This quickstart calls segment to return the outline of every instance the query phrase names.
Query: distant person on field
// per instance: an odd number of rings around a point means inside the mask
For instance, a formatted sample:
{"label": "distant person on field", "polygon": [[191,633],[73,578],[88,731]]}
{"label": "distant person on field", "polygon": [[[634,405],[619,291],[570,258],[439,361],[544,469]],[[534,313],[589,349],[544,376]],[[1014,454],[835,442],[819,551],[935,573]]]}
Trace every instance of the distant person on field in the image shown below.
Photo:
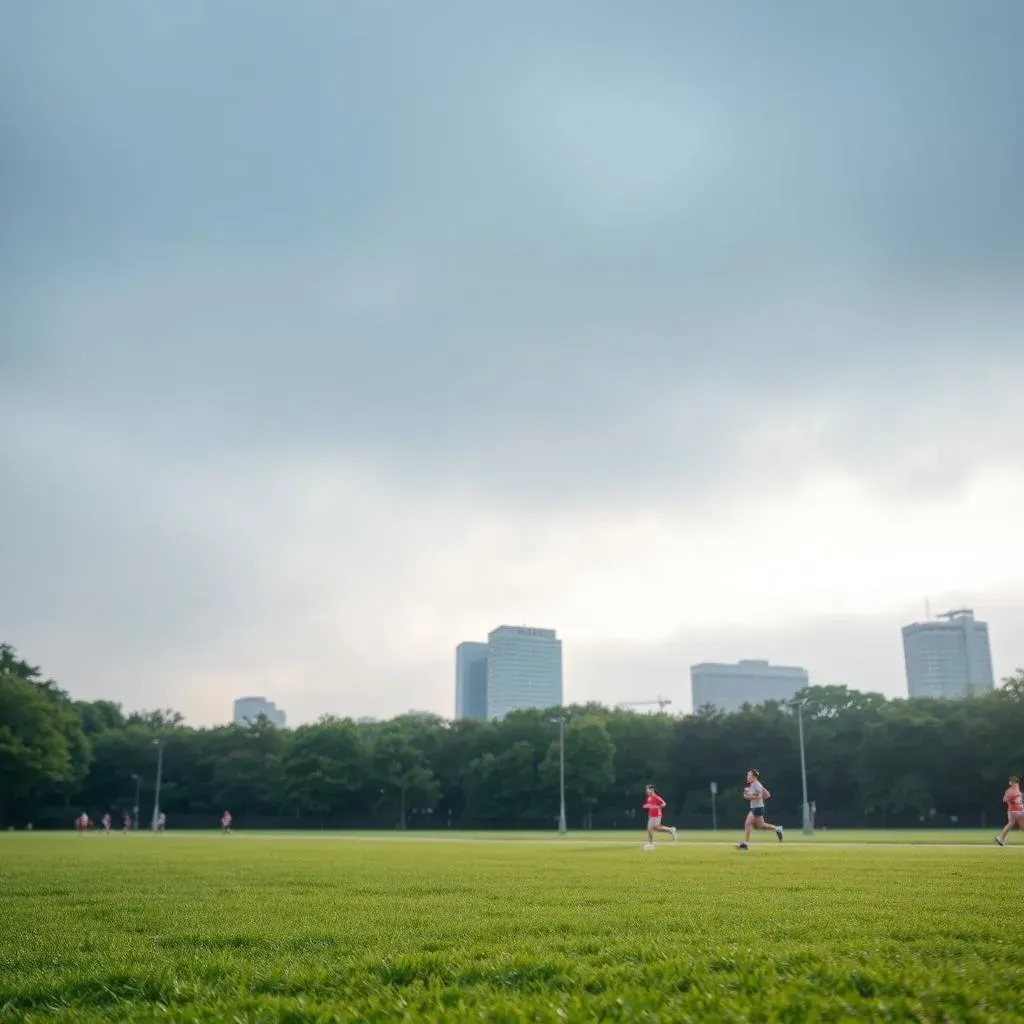
{"label": "distant person on field", "polygon": [[129,814],[125,813],[122,816],[122,831],[125,835],[131,830],[131,818]]}
{"label": "distant person on field", "polygon": [[765,801],[770,798],[771,794],[765,786],[761,783],[758,769],[750,769],[746,776],[746,785],[743,791],[744,799],[748,800],[749,808],[745,822],[744,839],[737,847],[741,850],[748,850],[752,829],[768,831],[772,829],[781,843],[784,832],[782,825],[773,825],[765,821]]}
{"label": "distant person on field", "polygon": [[222,834],[228,835],[231,831],[232,816],[229,810],[224,810],[221,820],[221,824]]}
{"label": "distant person on field", "polygon": [[1015,828],[1019,829],[1024,828],[1024,794],[1021,790],[1021,781],[1019,777],[1014,776],[1009,779],[1009,785],[1003,796],[1003,802],[1007,808],[1007,822],[1002,831],[995,839],[996,843],[1001,846],[1005,846],[1009,832]]}
{"label": "distant person on field", "polygon": [[108,811],[102,816],[101,821],[103,832],[105,834],[110,834],[112,822],[111,816]]}
{"label": "distant person on field", "polygon": [[166,815],[164,812],[160,812],[157,818],[156,827],[156,831],[161,832],[165,831],[166,823]]}
{"label": "distant person on field", "polygon": [[76,819],[75,824],[76,830],[80,833],[84,833],[89,828],[89,819],[87,814],[84,812]]}
{"label": "distant person on field", "polygon": [[654,785],[647,785],[645,800],[643,807],[648,811],[647,842],[645,848],[649,850],[654,849],[654,832],[664,832],[670,834],[675,841],[676,837],[676,829],[662,824],[663,812],[666,802],[656,791]]}

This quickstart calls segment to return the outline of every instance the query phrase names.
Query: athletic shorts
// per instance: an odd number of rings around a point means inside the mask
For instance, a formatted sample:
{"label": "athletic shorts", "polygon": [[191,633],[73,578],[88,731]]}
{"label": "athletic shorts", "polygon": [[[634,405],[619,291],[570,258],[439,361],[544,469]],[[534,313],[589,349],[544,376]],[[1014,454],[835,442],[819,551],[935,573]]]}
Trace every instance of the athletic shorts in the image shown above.
{"label": "athletic shorts", "polygon": [[662,820],[662,816],[652,817],[649,817],[648,824],[648,828],[653,828],[661,825]]}
{"label": "athletic shorts", "polygon": [[753,815],[755,818],[759,818],[763,819],[765,814],[765,808],[762,804],[762,806],[750,806],[749,813]]}
{"label": "athletic shorts", "polygon": [[1024,824],[1024,812],[1017,812],[1011,811],[1008,816],[1010,821],[1019,825]]}

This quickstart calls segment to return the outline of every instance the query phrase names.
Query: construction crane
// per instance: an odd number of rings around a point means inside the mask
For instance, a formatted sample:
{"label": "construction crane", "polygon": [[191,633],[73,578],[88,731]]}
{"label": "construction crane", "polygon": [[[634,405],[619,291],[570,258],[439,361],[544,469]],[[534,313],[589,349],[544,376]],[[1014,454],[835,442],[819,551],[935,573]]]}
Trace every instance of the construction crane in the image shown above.
{"label": "construction crane", "polygon": [[674,703],[671,699],[663,697],[659,695],[656,699],[640,701],[622,702],[615,706],[619,709],[625,709],[646,706],[657,705],[660,713],[664,712],[666,707]]}

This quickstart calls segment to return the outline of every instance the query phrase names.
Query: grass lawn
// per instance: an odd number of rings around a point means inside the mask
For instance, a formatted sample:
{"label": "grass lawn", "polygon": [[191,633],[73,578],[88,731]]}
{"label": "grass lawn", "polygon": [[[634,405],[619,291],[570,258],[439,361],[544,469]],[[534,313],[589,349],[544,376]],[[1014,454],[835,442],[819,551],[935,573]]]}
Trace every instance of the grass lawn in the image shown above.
{"label": "grass lawn", "polygon": [[576,833],[565,839],[520,833],[504,836],[277,834],[0,835],[0,1021],[150,1022],[507,1021],[829,1021],[833,1020],[1012,1021],[1024,1018],[1018,987],[1024,925],[1018,921],[1014,878],[1024,846],[1000,851],[986,832],[825,833],[808,840],[795,834],[779,845],[767,834],[745,855],[732,848],[733,833],[691,835],[646,854],[637,835]]}

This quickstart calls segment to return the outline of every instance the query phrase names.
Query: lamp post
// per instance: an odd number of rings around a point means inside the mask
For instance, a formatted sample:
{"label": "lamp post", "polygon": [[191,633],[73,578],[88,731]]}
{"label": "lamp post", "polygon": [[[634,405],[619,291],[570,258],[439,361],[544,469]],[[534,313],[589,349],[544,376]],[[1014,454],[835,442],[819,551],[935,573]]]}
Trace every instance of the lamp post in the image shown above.
{"label": "lamp post", "polygon": [[565,730],[566,716],[560,716],[550,721],[559,725],[559,748],[560,770],[560,810],[558,824],[558,833],[564,835],[567,831],[565,795]]}
{"label": "lamp post", "polygon": [[140,796],[142,778],[141,774],[133,774],[132,777],[136,784],[135,795],[133,810],[133,816],[134,828],[137,830],[139,826]]}
{"label": "lamp post", "polygon": [[791,706],[796,706],[798,713],[798,727],[802,788],[802,832],[806,835],[811,835],[813,831],[808,794],[803,723],[802,718],[802,711],[808,700],[802,699],[791,702]]}
{"label": "lamp post", "polygon": [[156,739],[152,742],[158,747],[158,756],[153,815],[151,826],[152,830],[156,831],[160,808],[160,795],[162,779],[162,764],[164,744],[161,739]]}

